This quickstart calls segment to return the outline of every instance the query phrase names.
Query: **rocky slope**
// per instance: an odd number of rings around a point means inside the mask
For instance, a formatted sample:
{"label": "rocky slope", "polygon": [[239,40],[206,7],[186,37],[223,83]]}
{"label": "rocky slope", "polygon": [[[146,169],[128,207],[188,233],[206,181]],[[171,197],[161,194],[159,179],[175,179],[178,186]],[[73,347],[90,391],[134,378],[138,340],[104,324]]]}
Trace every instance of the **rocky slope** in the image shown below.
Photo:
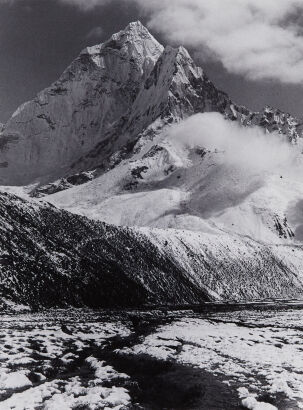
{"label": "rocky slope", "polygon": [[1,298],[35,307],[63,306],[67,305],[99,307],[116,306],[134,306],[138,305],[199,303],[209,300],[232,299],[236,300],[271,297],[297,297],[302,289],[303,250],[299,247],[276,246],[270,247],[234,236],[222,235],[202,235],[184,231],[120,228],[97,222],[55,208],[47,204],[38,205],[3,192],[0,196],[0,252],[0,280]]}

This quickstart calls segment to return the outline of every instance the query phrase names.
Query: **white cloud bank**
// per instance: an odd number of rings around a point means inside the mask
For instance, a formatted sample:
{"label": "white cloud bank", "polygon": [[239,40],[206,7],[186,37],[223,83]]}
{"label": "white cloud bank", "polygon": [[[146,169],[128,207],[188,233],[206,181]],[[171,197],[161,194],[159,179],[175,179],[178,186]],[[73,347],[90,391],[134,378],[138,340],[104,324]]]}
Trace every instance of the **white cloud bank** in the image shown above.
{"label": "white cloud bank", "polygon": [[302,27],[294,23],[296,15],[303,11],[303,0],[148,0],[136,0],[150,15],[149,26],[164,34],[168,40],[211,52],[213,57],[220,61],[229,72],[243,75],[252,80],[274,79],[286,83],[303,83],[303,42]]}
{"label": "white cloud bank", "polygon": [[289,144],[286,137],[277,133],[267,134],[263,129],[256,127],[243,127],[236,122],[226,121],[221,114],[215,113],[205,113],[194,115],[176,125],[172,126],[167,137],[183,145],[191,147],[201,146],[212,151],[216,150],[224,152],[224,163],[242,169],[257,171],[276,172],[287,171],[287,173],[296,172],[299,162],[297,161],[298,153],[291,144]]}
{"label": "white cloud bank", "polygon": [[[45,1],[57,1],[61,3],[79,7],[82,11],[90,10],[98,6],[101,6],[107,4],[111,2],[111,0],[42,0]],[[26,3],[26,0],[0,0],[0,5],[3,4],[12,4],[17,2],[21,2]],[[130,2],[134,0],[124,0]]]}
{"label": "white cloud bank", "polygon": [[104,33],[103,28],[100,26],[98,26],[93,28],[87,33],[86,37],[87,39],[91,39],[100,40],[102,37]]}
{"label": "white cloud bank", "polygon": [[66,4],[75,5],[79,7],[81,9],[85,11],[85,10],[89,10],[97,6],[101,6],[110,3],[111,0],[60,0],[62,4],[63,3]]}

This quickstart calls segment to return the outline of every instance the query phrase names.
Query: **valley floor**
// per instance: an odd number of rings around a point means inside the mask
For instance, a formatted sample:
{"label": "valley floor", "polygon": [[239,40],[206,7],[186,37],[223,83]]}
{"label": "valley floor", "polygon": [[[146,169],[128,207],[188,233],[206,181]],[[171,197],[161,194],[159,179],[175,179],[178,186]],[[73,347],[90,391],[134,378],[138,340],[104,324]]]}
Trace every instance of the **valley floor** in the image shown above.
{"label": "valley floor", "polygon": [[238,409],[245,408],[257,410],[286,409],[303,409],[303,359],[302,342],[303,334],[302,303],[273,302],[269,303],[238,305],[210,304],[188,310],[121,311],[59,310],[37,313],[2,314],[0,328],[0,410],[46,409],[50,410],[81,409],[209,409]]}

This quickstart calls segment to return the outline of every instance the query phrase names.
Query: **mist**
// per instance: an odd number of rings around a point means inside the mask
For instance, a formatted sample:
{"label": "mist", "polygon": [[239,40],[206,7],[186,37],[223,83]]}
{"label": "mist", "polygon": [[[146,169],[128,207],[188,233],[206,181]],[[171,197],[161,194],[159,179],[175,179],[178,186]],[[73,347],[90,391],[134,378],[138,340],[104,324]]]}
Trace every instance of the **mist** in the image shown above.
{"label": "mist", "polygon": [[245,127],[236,122],[225,120],[221,114],[217,113],[205,113],[201,114],[197,114],[176,125],[172,126],[168,136],[182,145],[192,148],[198,146],[214,151],[224,152],[224,162],[247,170],[280,172],[283,170],[289,172],[297,170],[300,165],[299,158],[299,152],[297,148],[290,144],[286,136],[275,133],[267,133],[262,129],[258,127]]}

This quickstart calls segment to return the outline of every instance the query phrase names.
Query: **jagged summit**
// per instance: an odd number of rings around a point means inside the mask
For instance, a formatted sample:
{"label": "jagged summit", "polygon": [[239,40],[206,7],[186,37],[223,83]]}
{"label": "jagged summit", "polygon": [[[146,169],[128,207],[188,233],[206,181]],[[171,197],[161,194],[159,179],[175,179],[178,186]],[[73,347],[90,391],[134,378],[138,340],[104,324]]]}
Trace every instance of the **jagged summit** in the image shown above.
{"label": "jagged summit", "polygon": [[135,21],[130,23],[122,30],[118,32],[113,34],[110,38],[103,43],[98,44],[94,46],[85,48],[84,50],[97,48],[108,47],[111,42],[114,41],[118,43],[121,47],[125,43],[129,42],[138,41],[146,39],[152,40],[155,44],[162,48],[163,48],[144,25],[139,21]]}
{"label": "jagged summit", "polygon": [[137,20],[129,23],[124,30],[121,30],[120,32],[113,34],[112,38],[115,39],[123,37],[125,37],[129,39],[140,38],[152,37],[156,43],[157,41],[152,35],[149,31],[141,22],[141,21]]}
{"label": "jagged summit", "polygon": [[146,31],[148,32],[147,28],[142,24],[140,20],[135,20],[137,21],[130,22],[126,27],[124,31]]}
{"label": "jagged summit", "polygon": [[130,22],[124,29],[119,31],[120,32],[114,33],[111,37],[111,39],[113,39],[117,40],[123,38],[148,37],[153,37],[147,28],[142,24],[140,20]]}
{"label": "jagged summit", "polygon": [[87,48],[82,51],[81,55],[87,54],[92,56],[95,63],[100,65],[99,57],[106,53],[111,53],[115,52],[127,59],[133,58],[140,64],[144,75],[148,75],[150,70],[158,59],[163,50],[163,46],[153,37],[146,27],[145,28],[139,20],[131,23],[123,30],[112,35],[110,39],[101,44]]}
{"label": "jagged summit", "polygon": [[294,117],[290,113],[286,113],[279,109],[271,107],[267,105],[259,112],[253,113],[249,113],[244,120],[244,125],[258,125],[264,128],[268,132],[277,132],[286,135],[291,143],[297,144],[299,140],[302,136],[303,126],[303,122]]}

